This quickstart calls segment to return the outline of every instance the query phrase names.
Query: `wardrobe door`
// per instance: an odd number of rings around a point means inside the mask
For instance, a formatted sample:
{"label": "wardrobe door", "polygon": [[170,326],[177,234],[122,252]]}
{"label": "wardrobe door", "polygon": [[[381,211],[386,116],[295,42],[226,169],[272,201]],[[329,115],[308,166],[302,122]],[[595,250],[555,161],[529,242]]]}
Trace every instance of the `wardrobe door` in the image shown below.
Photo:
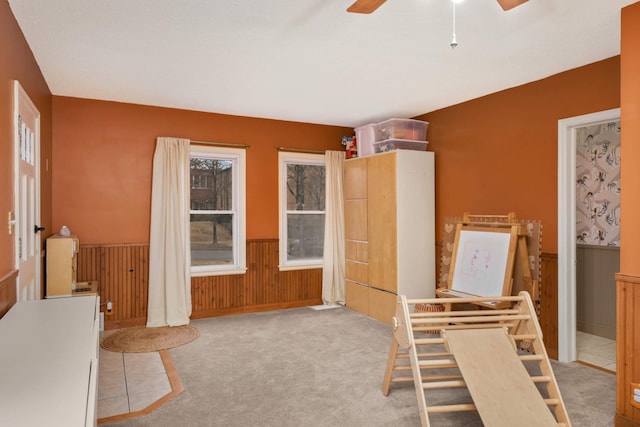
{"label": "wardrobe door", "polygon": [[396,206],[396,154],[394,152],[369,157],[368,180],[368,243],[369,267],[369,285],[376,288],[396,292],[397,288],[397,265]]}

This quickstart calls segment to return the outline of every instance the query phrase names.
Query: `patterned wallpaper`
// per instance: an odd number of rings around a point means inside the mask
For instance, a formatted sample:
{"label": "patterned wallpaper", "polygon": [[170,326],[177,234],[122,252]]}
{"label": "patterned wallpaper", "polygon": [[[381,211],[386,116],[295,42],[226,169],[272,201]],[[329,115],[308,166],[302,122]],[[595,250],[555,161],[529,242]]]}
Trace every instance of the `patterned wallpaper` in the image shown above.
{"label": "patterned wallpaper", "polygon": [[576,239],[577,244],[609,246],[619,246],[620,233],[620,121],[577,128],[576,195]]}

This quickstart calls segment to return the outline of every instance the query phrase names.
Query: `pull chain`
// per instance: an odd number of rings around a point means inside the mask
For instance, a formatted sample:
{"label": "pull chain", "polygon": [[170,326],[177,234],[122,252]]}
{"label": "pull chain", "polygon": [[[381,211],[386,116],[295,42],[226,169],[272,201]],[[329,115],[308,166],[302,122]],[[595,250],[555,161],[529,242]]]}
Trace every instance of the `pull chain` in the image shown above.
{"label": "pull chain", "polygon": [[456,21],[455,17],[456,7],[456,2],[452,0],[453,8],[453,29],[452,40],[450,44],[451,48],[455,49],[458,45],[456,38]]}

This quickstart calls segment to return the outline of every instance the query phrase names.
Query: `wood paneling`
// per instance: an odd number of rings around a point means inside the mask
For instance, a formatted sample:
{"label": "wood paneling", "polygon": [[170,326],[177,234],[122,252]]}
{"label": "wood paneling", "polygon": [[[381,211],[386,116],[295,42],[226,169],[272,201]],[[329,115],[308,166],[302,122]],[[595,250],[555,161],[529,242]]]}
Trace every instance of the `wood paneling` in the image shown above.
{"label": "wood paneling", "polygon": [[640,406],[632,406],[633,396],[633,388],[640,388],[640,386],[633,387],[632,383],[640,383],[640,361],[636,356],[640,351],[640,328],[635,326],[640,324],[640,277],[616,274],[616,316],[617,320],[616,353],[616,367],[617,387],[616,394],[617,398],[615,426],[640,425]]}
{"label": "wood paneling", "polygon": [[[122,245],[81,245],[78,257],[78,281],[87,281],[94,280],[99,281],[101,302],[112,301],[113,309],[111,313],[105,313],[105,328],[108,329],[146,324],[148,285],[148,274],[149,244],[124,244]],[[101,310],[106,311],[104,305]]]}
{"label": "wood paneling", "polygon": [[576,252],[577,263],[576,268],[576,312],[577,330],[615,340],[616,307],[616,287],[615,276],[620,270],[620,248],[611,246],[578,245]]}
{"label": "wood paneling", "polygon": [[18,270],[13,270],[8,274],[1,278],[0,279],[0,318],[2,318],[11,307],[15,304],[17,300],[16,287],[16,281],[18,273]]}
{"label": "wood paneling", "polygon": [[[192,291],[192,319],[229,314],[321,304],[322,269],[278,271],[278,239],[247,241],[247,274],[217,276],[193,277],[191,281]],[[149,268],[149,244],[124,244],[120,245],[81,245],[78,260],[78,281],[98,280],[100,284],[101,302],[111,301],[113,305],[112,314],[105,314],[105,330],[146,324]]]}
{"label": "wood paneling", "polygon": [[557,254],[541,253],[541,260],[540,297],[540,325],[542,330],[544,343],[549,357],[557,360],[558,356],[558,265]]}

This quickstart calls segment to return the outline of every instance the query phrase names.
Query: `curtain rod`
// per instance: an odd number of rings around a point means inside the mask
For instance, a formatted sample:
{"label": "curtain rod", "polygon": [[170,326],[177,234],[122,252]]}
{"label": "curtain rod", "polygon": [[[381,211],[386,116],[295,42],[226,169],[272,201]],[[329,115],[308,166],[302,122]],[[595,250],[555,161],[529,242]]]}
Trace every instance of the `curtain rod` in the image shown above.
{"label": "curtain rod", "polygon": [[298,148],[278,146],[277,146],[273,148],[277,151],[298,152],[304,153],[321,154],[325,154],[325,151],[308,149]]}
{"label": "curtain rod", "polygon": [[249,149],[251,145],[245,144],[228,143],[218,142],[201,141],[197,140],[190,140],[190,143],[196,145],[218,146],[223,147],[228,147],[245,149]]}

